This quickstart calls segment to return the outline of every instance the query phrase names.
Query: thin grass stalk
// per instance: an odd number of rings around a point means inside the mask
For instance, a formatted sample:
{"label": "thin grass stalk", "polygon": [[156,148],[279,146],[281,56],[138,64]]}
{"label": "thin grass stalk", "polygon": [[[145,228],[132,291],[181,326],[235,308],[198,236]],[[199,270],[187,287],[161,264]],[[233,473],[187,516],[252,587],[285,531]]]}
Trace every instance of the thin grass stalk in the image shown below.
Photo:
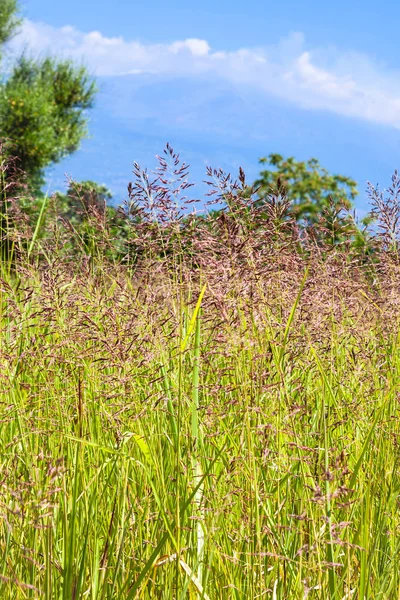
{"label": "thin grass stalk", "polygon": [[48,202],[48,195],[45,195],[43,199],[40,211],[35,227],[28,249],[27,254],[28,261],[34,248],[37,240],[40,234],[43,223]]}
{"label": "thin grass stalk", "polygon": [[[202,478],[202,472],[200,458],[200,452],[203,446],[202,433],[199,423],[199,410],[200,360],[201,320],[201,309],[199,309],[197,316],[195,333],[192,384],[192,450],[193,462],[194,484]],[[203,564],[204,542],[204,532],[203,527],[204,515],[201,515],[201,507],[203,492],[203,485],[197,489],[194,501],[197,511],[196,530],[197,528],[197,579],[201,584],[203,580]]]}

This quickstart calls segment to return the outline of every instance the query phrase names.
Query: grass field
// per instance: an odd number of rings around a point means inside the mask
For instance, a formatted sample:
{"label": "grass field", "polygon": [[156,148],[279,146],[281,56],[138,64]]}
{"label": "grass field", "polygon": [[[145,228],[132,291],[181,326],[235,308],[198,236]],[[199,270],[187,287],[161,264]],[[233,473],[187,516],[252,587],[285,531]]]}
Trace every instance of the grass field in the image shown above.
{"label": "grass field", "polygon": [[276,269],[261,276],[236,277],[226,270],[224,277],[214,269],[190,279],[150,267],[150,276],[135,279],[120,267],[96,268],[83,264],[74,270],[55,264],[41,270],[31,265],[3,271],[1,290],[1,376],[0,597],[4,599],[174,599],[400,599],[399,537],[399,416],[400,352],[397,304],[397,276],[372,292],[366,284],[330,265]]}

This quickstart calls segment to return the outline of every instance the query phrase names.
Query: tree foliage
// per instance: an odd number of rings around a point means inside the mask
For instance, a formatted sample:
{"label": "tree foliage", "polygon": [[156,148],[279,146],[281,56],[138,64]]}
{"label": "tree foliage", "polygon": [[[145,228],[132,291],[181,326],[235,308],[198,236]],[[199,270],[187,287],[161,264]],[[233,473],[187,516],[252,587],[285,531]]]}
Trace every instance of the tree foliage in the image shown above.
{"label": "tree foliage", "polygon": [[[92,216],[104,216],[107,206],[107,202],[112,201],[112,193],[105,185],[99,184],[90,180],[79,182],[71,182],[65,194],[57,192],[56,196],[60,207],[62,207],[62,215],[66,218],[74,225],[78,225]],[[114,207],[110,207],[111,211],[115,211]]]}
{"label": "tree foliage", "polygon": [[82,250],[92,255],[95,249],[100,250],[108,259],[121,260],[129,253],[128,243],[130,235],[130,227],[129,222],[124,213],[111,204],[113,196],[109,189],[104,185],[88,180],[87,181],[75,182],[71,181],[66,193],[57,192],[52,199],[55,205],[57,217],[73,232],[69,244],[68,251],[72,254]]}
{"label": "tree foliage", "polygon": [[268,201],[268,197],[284,194],[293,202],[292,211],[298,221],[304,221],[315,223],[325,211],[333,207],[337,209],[341,208],[350,209],[357,194],[357,183],[352,179],[342,175],[333,175],[321,166],[318,160],[313,158],[305,162],[298,161],[293,157],[285,158],[279,154],[271,154],[267,157],[259,160],[262,165],[266,165],[266,169],[262,170],[258,179],[255,184],[258,188],[258,195],[262,201]]}
{"label": "tree foliage", "polygon": [[0,120],[2,136],[10,141],[9,154],[17,158],[20,169],[25,172],[32,187],[36,192],[43,183],[44,170],[49,164],[57,162],[77,149],[82,138],[86,133],[86,119],[84,110],[92,106],[95,87],[83,67],[76,68],[69,61],[57,62],[50,57],[39,62],[22,57],[15,67],[11,75],[0,88]]}
{"label": "tree foliage", "polygon": [[1,0],[0,5],[0,47],[6,43],[16,32],[20,23],[20,19],[18,17],[18,5],[17,0]]}
{"label": "tree foliage", "polygon": [[[26,174],[31,191],[38,192],[43,184],[45,168],[77,150],[83,137],[87,134],[86,110],[92,106],[96,89],[95,84],[84,67],[77,67],[69,61],[58,61],[50,57],[40,60],[29,59],[23,56],[16,63],[11,73],[0,85],[0,130],[2,139],[7,141],[7,154],[17,159],[19,168]],[[1,3],[0,14],[0,44],[5,42],[15,30],[18,22],[16,15],[17,3],[13,0],[5,0],[5,8]]]}

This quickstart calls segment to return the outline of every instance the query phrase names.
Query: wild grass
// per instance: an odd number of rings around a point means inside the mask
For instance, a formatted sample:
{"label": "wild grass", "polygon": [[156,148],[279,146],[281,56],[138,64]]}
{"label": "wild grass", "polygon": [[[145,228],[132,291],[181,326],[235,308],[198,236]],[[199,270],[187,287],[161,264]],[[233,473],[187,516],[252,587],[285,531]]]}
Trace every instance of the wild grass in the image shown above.
{"label": "wild grass", "polygon": [[1,467],[0,484],[0,597],[4,599],[212,599],[400,599],[399,436],[400,352],[398,302],[399,266],[393,258],[378,267],[350,261],[345,251],[296,253],[272,232],[262,253],[257,235],[249,238],[242,222],[238,231],[224,216],[225,252],[218,254],[222,238],[214,239],[213,255],[205,231],[198,248],[192,240],[188,259],[183,260],[185,239],[166,237],[159,221],[150,234],[171,244],[160,260],[151,253],[136,268],[85,257],[66,262],[50,247],[42,247],[38,228],[34,227],[34,239],[12,264],[2,261],[0,306]]}

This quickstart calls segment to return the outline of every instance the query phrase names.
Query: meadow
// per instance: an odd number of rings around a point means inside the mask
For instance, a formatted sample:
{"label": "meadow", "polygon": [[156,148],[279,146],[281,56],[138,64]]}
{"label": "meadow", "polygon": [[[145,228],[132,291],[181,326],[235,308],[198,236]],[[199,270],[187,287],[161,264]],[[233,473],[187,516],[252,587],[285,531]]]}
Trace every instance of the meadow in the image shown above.
{"label": "meadow", "polygon": [[333,240],[325,221],[317,231],[301,232],[290,219],[290,204],[273,198],[267,210],[252,204],[238,185],[217,171],[213,174],[229,210],[207,219],[197,215],[183,223],[176,201],[176,184],[171,195],[165,184],[154,189],[141,173],[130,196],[147,199],[141,221],[132,217],[130,260],[116,260],[104,213],[96,206],[86,206],[88,217],[84,231],[51,218],[51,202],[45,199],[35,225],[27,230],[10,203],[9,238],[4,242],[1,278],[1,347],[0,598],[5,599],[228,599],[400,599],[399,553],[400,549],[399,395],[400,373],[399,302],[400,268],[393,225],[393,200],[381,201],[380,232],[368,252],[355,243],[347,223],[343,240]]}

